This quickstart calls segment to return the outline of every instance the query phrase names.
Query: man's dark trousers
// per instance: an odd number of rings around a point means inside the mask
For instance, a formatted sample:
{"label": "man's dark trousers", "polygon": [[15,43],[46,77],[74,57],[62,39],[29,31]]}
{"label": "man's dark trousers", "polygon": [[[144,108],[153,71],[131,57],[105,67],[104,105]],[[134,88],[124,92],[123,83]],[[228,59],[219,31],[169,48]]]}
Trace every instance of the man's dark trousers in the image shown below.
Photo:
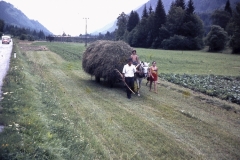
{"label": "man's dark trousers", "polygon": [[125,77],[125,81],[129,88],[125,89],[127,90],[127,96],[130,100],[131,96],[131,92],[132,93],[129,89],[130,87],[133,91],[134,83],[134,77]]}

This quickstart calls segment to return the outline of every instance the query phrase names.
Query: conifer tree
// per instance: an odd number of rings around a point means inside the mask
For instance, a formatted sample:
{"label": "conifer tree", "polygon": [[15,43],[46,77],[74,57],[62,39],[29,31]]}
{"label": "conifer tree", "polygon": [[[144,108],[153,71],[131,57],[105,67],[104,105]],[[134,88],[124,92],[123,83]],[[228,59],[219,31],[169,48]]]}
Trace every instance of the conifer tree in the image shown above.
{"label": "conifer tree", "polygon": [[168,13],[169,15],[169,11],[174,7],[176,7],[175,2],[176,1],[172,1],[171,6],[170,4],[170,9],[169,9]]}
{"label": "conifer tree", "polygon": [[232,11],[231,7],[230,2],[231,1],[227,0],[224,10],[229,13],[230,13],[231,17],[232,15]]}
{"label": "conifer tree", "polygon": [[0,19],[0,32],[3,32],[4,26],[5,25],[4,21]]}
{"label": "conifer tree", "polygon": [[234,13],[233,14],[233,24],[234,30],[233,35],[230,41],[230,47],[232,47],[232,53],[235,53],[240,54],[240,44],[239,46],[240,42],[240,2],[238,2],[236,6],[236,9]]}
{"label": "conifer tree", "polygon": [[41,39],[45,39],[45,35],[43,31],[41,29],[38,34],[38,37]]}
{"label": "conifer tree", "polygon": [[118,28],[116,30],[116,40],[123,40],[123,38],[124,34],[127,29],[128,16],[123,12],[118,16],[117,21],[117,26]]}
{"label": "conifer tree", "polygon": [[150,15],[149,13],[149,16],[147,20],[147,30],[146,28],[147,32],[146,45],[148,48],[151,47],[153,40],[154,34],[153,36],[154,26],[154,13],[153,11]]}
{"label": "conifer tree", "polygon": [[36,30],[33,30],[33,36],[37,36],[37,34]]}
{"label": "conifer tree", "polygon": [[223,10],[216,10],[212,13],[211,18],[213,26],[214,25],[218,25],[225,29],[226,29],[227,24],[228,24],[231,19],[231,17],[230,13]]}
{"label": "conifer tree", "polygon": [[146,4],[145,4],[142,15],[142,18],[148,18],[148,13],[146,8]]}
{"label": "conifer tree", "polygon": [[166,15],[162,1],[163,0],[158,0],[158,2],[155,12],[154,17],[155,23],[157,30],[161,27],[161,25],[165,23],[166,21]]}
{"label": "conifer tree", "polygon": [[127,24],[127,29],[130,33],[132,30],[133,29],[134,29],[139,22],[139,16],[137,12],[135,11],[131,11]]}
{"label": "conifer tree", "polygon": [[150,3],[149,10],[149,15],[153,14],[152,13],[152,9],[153,10],[151,5]]}
{"label": "conifer tree", "polygon": [[159,30],[161,27],[166,21],[166,15],[165,10],[163,5],[162,0],[158,0],[157,6],[154,14],[154,24],[153,35],[153,39],[157,38],[158,36]]}
{"label": "conifer tree", "polygon": [[177,7],[173,5],[170,9],[168,13],[166,22],[165,25],[164,23],[165,29],[166,27],[169,32],[171,36],[174,36],[175,34],[177,35],[181,35],[181,27],[184,21],[185,12],[182,8],[178,7]]}
{"label": "conifer tree", "polygon": [[185,5],[185,1],[183,0],[176,0],[175,3],[176,8],[177,7],[181,7],[184,11],[186,6]]}
{"label": "conifer tree", "polygon": [[189,0],[187,6],[186,13],[189,15],[194,13],[195,8],[192,0]]}

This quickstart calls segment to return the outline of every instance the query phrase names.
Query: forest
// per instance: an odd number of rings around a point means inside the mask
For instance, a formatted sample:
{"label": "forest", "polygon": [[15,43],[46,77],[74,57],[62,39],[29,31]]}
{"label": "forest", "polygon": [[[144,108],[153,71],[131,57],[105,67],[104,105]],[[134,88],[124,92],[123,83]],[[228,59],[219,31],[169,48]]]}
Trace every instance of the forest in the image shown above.
{"label": "forest", "polygon": [[[184,0],[177,0],[173,1],[167,13],[164,7],[162,0],[158,0],[155,10],[151,5],[147,8],[145,3],[141,16],[133,9],[129,15],[123,12],[117,17],[117,28],[112,32],[107,31],[105,34],[99,33],[99,35],[85,35],[96,40],[112,40],[116,41],[121,40],[126,42],[133,47],[160,49],[173,50],[200,50],[208,46],[208,52],[221,51],[227,48],[231,48],[231,53],[240,54],[240,2],[232,4],[227,0],[224,7],[215,10],[211,12],[195,12],[195,5],[198,10],[205,5],[203,5],[199,8],[199,3],[202,3],[206,5],[213,6],[209,3],[214,3],[216,2],[197,2],[193,0],[189,0],[186,4]],[[43,31],[37,31],[10,25],[4,25],[4,21],[0,19],[0,35],[4,33],[9,34],[22,40],[27,40],[31,41],[38,40],[43,40],[54,41],[54,35],[45,35]],[[64,32],[63,37],[67,36]],[[75,41],[73,40],[68,40],[68,42]],[[210,9],[208,6],[206,9]]]}
{"label": "forest", "polygon": [[[229,0],[226,3],[224,9],[218,9],[212,12],[211,16],[204,14],[199,14],[195,13],[195,8],[192,0],[189,0],[186,5],[184,0],[177,0],[173,1],[167,15],[162,2],[163,1],[159,0],[155,12],[150,5],[148,10],[145,5],[141,18],[140,18],[137,12],[133,11],[129,16],[123,13],[117,18],[117,28],[114,32],[115,38],[117,40],[123,40],[130,44],[132,47],[153,48],[157,48],[175,50],[200,50],[205,46],[209,46],[209,51],[222,51],[226,46],[232,48],[232,53],[240,53],[240,48],[238,44],[240,44],[240,3],[236,3],[236,8],[232,9],[231,5]],[[205,22],[201,19],[207,20]]]}

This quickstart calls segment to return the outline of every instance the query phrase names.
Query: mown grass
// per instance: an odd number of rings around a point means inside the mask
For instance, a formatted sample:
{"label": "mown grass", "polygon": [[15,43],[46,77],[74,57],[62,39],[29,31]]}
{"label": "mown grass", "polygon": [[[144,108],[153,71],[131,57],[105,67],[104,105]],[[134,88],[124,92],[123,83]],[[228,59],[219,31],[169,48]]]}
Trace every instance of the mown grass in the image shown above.
{"label": "mown grass", "polygon": [[[4,82],[3,93],[7,93],[1,103],[3,110],[0,121],[6,127],[0,137],[0,158],[3,159],[202,159],[206,158],[213,159],[217,157],[226,158],[226,157],[239,158],[240,156],[237,152],[239,141],[234,133],[223,130],[221,125],[209,124],[201,119],[201,115],[195,115],[186,111],[179,111],[177,107],[183,107],[186,105],[191,108],[195,105],[190,103],[190,98],[178,99],[168,99],[170,92],[163,90],[165,94],[160,91],[161,96],[153,95],[144,95],[140,98],[133,96],[133,101],[127,101],[124,91],[120,88],[110,89],[100,85],[90,80],[90,76],[84,73],[81,66],[81,55],[84,50],[83,44],[65,43],[52,43],[38,42],[33,45],[42,45],[57,53],[58,55],[48,51],[34,51],[21,52],[18,47],[14,49],[19,53],[17,59],[11,59],[11,64],[9,72]],[[163,58],[161,54],[158,58],[159,52],[158,50],[152,56],[159,63]],[[149,50],[137,49],[140,56],[144,58],[144,53]],[[184,62],[184,58],[180,57],[178,61],[180,63]],[[225,155],[217,155],[218,152],[228,153]],[[197,153],[200,149],[204,153]],[[195,70],[199,72],[200,75],[202,70]],[[148,88],[143,88],[145,92]],[[180,102],[180,106],[175,104]]]}
{"label": "mown grass", "polygon": [[70,61],[77,61],[81,60],[82,53],[83,53],[85,49],[84,44],[80,43],[58,43],[52,42],[54,43],[44,42],[35,42],[37,43],[32,44],[37,46],[39,45],[43,46],[47,46],[47,48],[63,57],[65,60]]}
{"label": "mown grass", "polygon": [[[212,74],[215,75],[238,76],[240,75],[240,65],[239,63],[240,59],[239,55],[208,52],[200,51],[184,51],[162,50],[150,49],[136,48],[138,54],[141,60],[149,62],[156,61],[159,68],[159,73],[187,74],[206,75]],[[51,51],[55,52],[63,57],[66,61],[81,60],[81,55],[85,49],[84,44],[78,43],[60,43],[38,42],[33,45],[43,45],[48,47]]]}
{"label": "mown grass", "polygon": [[[84,156],[88,159],[105,159],[103,151],[93,150],[89,144],[89,143],[98,145],[86,127],[86,124],[82,123],[76,112],[66,111],[66,102],[61,105],[59,103],[58,97],[62,97],[63,92],[59,91],[59,87],[55,85],[50,81],[45,79],[45,73],[44,65],[40,63],[37,63],[26,57],[26,53],[21,51],[15,46],[14,50],[18,52],[18,58],[16,59],[11,58],[10,69],[4,81],[3,92],[3,100],[0,102],[3,109],[0,119],[1,124],[5,126],[0,138],[0,159],[80,159],[85,159]],[[71,115],[71,119],[69,118],[69,114]]]}

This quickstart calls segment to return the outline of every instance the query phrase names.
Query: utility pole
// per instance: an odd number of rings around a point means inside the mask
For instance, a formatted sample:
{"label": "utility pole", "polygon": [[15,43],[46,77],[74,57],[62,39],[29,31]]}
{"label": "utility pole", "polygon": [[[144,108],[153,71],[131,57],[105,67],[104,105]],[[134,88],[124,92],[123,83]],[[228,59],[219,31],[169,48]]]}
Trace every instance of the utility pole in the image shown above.
{"label": "utility pole", "polygon": [[87,19],[90,19],[88,18],[82,18],[86,20],[86,24],[85,33],[85,47],[87,47]]}

